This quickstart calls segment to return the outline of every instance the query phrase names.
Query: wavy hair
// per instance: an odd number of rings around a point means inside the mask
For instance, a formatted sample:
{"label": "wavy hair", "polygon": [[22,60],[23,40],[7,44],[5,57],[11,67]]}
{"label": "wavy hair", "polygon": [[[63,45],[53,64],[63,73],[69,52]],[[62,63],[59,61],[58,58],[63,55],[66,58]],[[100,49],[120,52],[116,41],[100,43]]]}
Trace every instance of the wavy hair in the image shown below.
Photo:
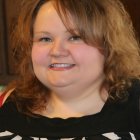
{"label": "wavy hair", "polygon": [[36,110],[43,109],[45,105],[49,99],[50,90],[41,83],[36,77],[33,71],[31,56],[32,43],[33,33],[33,27],[35,20],[37,14],[41,6],[45,3],[49,1],[53,1],[57,12],[65,25],[69,32],[74,32],[71,29],[70,21],[72,16],[72,21],[75,25],[77,31],[83,40],[87,43],[91,45],[98,44],[100,50],[105,56],[105,62],[104,67],[105,79],[103,85],[107,87],[109,94],[109,98],[115,101],[124,98],[127,93],[127,89],[131,86],[133,79],[139,79],[140,75],[140,53],[139,44],[136,38],[133,27],[130,17],[124,8],[123,4],[118,0],[53,0],[30,0],[22,3],[22,10],[18,20],[18,22],[14,29],[14,31],[12,35],[13,49],[14,56],[17,63],[18,75],[18,79],[11,84],[9,86],[7,90],[10,88],[15,88],[13,94],[11,94],[10,99],[14,101],[17,105],[20,111],[26,113],[30,114]]}

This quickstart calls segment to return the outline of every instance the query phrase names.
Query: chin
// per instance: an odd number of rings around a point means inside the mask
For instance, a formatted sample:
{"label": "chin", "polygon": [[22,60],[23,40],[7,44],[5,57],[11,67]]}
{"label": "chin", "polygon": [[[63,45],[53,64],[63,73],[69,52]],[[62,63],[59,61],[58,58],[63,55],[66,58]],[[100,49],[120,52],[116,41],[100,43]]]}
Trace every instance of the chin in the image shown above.
{"label": "chin", "polygon": [[59,82],[61,81],[57,82],[52,82],[48,84],[46,84],[50,87],[55,87],[53,88],[58,87],[58,88],[61,87],[65,87],[69,85],[69,83],[63,82]]}

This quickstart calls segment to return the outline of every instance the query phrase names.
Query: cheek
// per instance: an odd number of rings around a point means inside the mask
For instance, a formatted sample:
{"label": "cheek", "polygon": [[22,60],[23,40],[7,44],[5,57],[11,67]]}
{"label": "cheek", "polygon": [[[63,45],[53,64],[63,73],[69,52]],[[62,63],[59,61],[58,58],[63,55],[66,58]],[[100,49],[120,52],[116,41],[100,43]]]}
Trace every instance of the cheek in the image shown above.
{"label": "cheek", "polygon": [[104,65],[104,63],[105,59],[103,54],[96,48],[91,46],[86,45],[82,45],[78,47],[75,47],[73,50],[73,57],[75,57],[75,60],[79,63],[81,64],[94,65],[92,64],[96,65],[94,64]]}
{"label": "cheek", "polygon": [[42,48],[37,46],[33,46],[32,51],[32,61],[34,66],[34,64],[41,65],[45,65],[47,61],[48,54],[48,50],[47,50],[44,48]]}

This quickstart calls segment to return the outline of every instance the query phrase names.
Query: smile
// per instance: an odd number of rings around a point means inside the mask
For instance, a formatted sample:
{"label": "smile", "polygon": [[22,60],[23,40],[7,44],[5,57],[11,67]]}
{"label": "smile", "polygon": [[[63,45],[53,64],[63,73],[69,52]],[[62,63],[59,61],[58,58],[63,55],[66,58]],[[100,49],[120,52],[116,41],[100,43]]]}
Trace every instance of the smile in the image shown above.
{"label": "smile", "polygon": [[76,65],[75,64],[61,63],[53,63],[55,64],[50,64],[49,67],[49,69],[56,70],[67,70],[72,68]]}

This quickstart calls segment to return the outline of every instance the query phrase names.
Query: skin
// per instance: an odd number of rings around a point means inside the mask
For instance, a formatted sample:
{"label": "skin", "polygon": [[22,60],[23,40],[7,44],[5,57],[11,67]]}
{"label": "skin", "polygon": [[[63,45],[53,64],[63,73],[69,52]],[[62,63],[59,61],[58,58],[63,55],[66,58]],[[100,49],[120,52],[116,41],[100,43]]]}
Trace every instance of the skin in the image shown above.
{"label": "skin", "polygon": [[[79,36],[78,33],[75,35],[70,34],[62,22],[55,9],[52,2],[46,2],[40,9],[35,20],[34,26],[33,28],[34,32],[32,52],[32,59],[33,67],[36,77],[47,87],[51,89],[51,95],[50,100],[47,106],[47,111],[42,112],[41,114],[47,116],[52,117],[56,117],[67,118],[72,116],[77,117],[81,116],[95,113],[100,112],[104,104],[104,96],[105,92],[103,89],[101,93],[101,86],[104,79],[104,71],[103,73],[104,63],[105,59],[103,54],[101,54],[99,50],[94,46],[87,45]],[[75,30],[74,24],[72,29]]]}

